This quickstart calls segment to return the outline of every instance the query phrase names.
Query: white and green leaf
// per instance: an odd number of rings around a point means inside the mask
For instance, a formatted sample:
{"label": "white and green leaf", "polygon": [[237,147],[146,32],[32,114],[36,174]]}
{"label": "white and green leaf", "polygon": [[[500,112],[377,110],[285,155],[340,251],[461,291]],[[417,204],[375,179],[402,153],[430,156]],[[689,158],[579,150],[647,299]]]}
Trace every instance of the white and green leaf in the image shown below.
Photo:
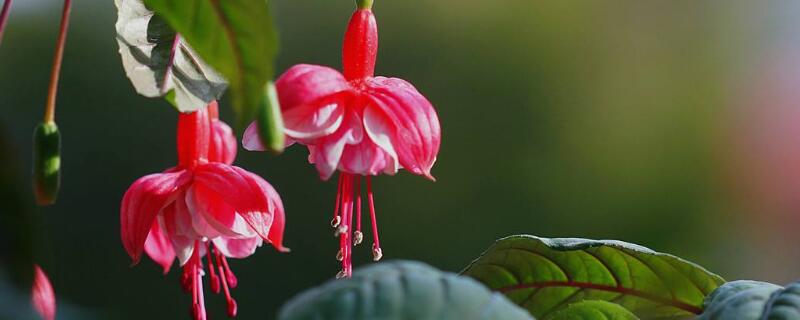
{"label": "white and green leaf", "polygon": [[194,111],[221,97],[227,87],[227,81],[210,66],[204,62],[188,43],[167,24],[165,20],[147,8],[141,0],[114,0],[118,10],[118,19],[116,23],[117,39],[124,68],[128,77],[138,93],[148,97],[164,97],[183,112]]}

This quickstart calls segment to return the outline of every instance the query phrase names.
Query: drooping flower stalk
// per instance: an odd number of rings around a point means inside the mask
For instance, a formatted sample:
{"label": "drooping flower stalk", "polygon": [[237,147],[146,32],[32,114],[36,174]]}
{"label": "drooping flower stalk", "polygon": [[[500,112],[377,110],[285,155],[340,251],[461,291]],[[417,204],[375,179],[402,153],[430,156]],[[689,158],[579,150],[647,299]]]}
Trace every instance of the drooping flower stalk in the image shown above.
{"label": "drooping flower stalk", "polygon": [[65,0],[62,13],[60,27],[56,45],[51,73],[44,119],[44,123],[51,123],[55,122],[55,115],[56,101],[59,78],[63,57],[68,27],[71,8],[71,0]]}
{"label": "drooping flower stalk", "polygon": [[[314,164],[323,180],[329,179],[335,171],[340,171],[334,213],[331,223],[339,240],[340,247],[336,257],[343,264],[338,276],[346,277],[352,274],[352,247],[362,242],[361,218],[362,196],[361,179],[365,176],[373,239],[373,259],[377,261],[384,255],[379,240],[371,177],[383,173],[392,175],[402,168],[433,180],[430,172],[438,153],[441,135],[438,117],[431,103],[409,83],[400,79],[374,76],[378,45],[377,23],[371,10],[372,0],[358,0],[357,9],[350,19],[343,43],[343,73],[324,66],[302,64],[291,67],[276,82],[288,143],[299,143],[307,146],[310,152],[309,161]],[[245,132],[243,143],[247,150],[265,150],[258,137],[255,122]]]}
{"label": "drooping flower stalk", "polygon": [[2,9],[0,9],[0,45],[2,42],[3,36],[7,22],[10,10],[12,4],[12,0],[5,0]]}
{"label": "drooping flower stalk", "polygon": [[236,315],[238,306],[230,291],[237,286],[238,280],[231,270],[226,258],[247,258],[266,240],[282,253],[289,251],[282,244],[285,217],[281,200],[274,188],[257,175],[231,165],[235,156],[236,141],[229,127],[218,118],[216,103],[198,111],[179,115],[177,136],[178,166],[159,174],[148,175],[136,181],[125,194],[121,208],[121,231],[124,246],[136,264],[144,251],[167,272],[177,257],[183,269],[181,287],[192,296],[191,312],[195,320],[206,319],[202,278],[208,273],[212,293],[224,293],[230,318]]}
{"label": "drooping flower stalk", "polygon": [[[34,194],[39,205],[52,205],[56,200],[60,185],[60,152],[61,144],[60,133],[55,121],[55,113],[57,92],[60,72],[68,27],[71,8],[71,0],[65,0],[61,20],[60,28],[54,55],[46,104],[43,121],[37,126],[34,133],[33,178]],[[10,0],[7,0],[6,5],[10,5]]]}

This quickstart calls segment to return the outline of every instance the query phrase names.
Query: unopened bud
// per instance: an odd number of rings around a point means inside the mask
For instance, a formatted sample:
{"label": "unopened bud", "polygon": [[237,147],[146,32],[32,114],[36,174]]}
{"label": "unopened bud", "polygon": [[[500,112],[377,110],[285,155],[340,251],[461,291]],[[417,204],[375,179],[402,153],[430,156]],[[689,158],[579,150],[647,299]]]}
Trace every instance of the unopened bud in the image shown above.
{"label": "unopened bud", "polygon": [[354,245],[356,245],[356,246],[362,243],[363,239],[363,233],[360,231],[355,231],[354,234]]}
{"label": "unopened bud", "polygon": [[42,122],[36,128],[34,134],[33,159],[33,183],[35,196],[38,204],[43,206],[54,204],[57,198],[60,184],[60,149],[61,145],[60,134],[57,125],[53,122]]}

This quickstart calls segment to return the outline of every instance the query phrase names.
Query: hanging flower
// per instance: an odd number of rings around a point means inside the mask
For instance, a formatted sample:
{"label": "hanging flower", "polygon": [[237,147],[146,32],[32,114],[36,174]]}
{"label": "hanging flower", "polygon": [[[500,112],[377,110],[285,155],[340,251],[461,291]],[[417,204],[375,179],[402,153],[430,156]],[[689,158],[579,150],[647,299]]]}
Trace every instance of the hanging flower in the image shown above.
{"label": "hanging flower", "polygon": [[[334,219],[332,223],[340,237],[340,250],[336,258],[342,261],[343,269],[339,276],[349,276],[352,271],[351,258],[352,244],[359,244],[363,238],[361,230],[361,176],[365,176],[374,241],[373,248],[374,261],[380,260],[382,253],[378,236],[370,177],[382,173],[393,175],[401,168],[433,180],[431,173],[440,145],[440,128],[437,114],[430,102],[409,83],[397,78],[375,77],[374,72],[378,43],[377,24],[371,9],[371,1],[359,1],[359,8],[352,16],[344,39],[343,60],[343,74],[331,68],[315,65],[302,64],[291,67],[276,82],[288,143],[297,142],[307,146],[310,152],[309,161],[315,165],[322,179],[328,180],[336,170],[340,171]],[[248,127],[243,139],[243,146],[249,150],[265,150],[258,137],[256,123]],[[353,210],[357,218],[352,220]]]}
{"label": "hanging flower", "polygon": [[39,265],[34,265],[34,277],[32,289],[31,302],[34,309],[43,320],[54,320],[56,313],[56,301],[53,288],[47,276]]}
{"label": "hanging flower", "polygon": [[162,173],[145,176],[133,183],[124,196],[121,207],[121,233],[124,246],[136,265],[144,251],[167,273],[176,257],[183,268],[182,283],[184,289],[192,295],[192,313],[195,319],[206,319],[201,278],[205,275],[203,257],[207,257],[207,265],[212,291],[218,293],[223,289],[227,300],[229,316],[235,316],[237,306],[229,291],[237,286],[237,279],[231,271],[226,258],[247,258],[266,240],[280,251],[289,251],[282,244],[285,217],[281,199],[272,186],[260,177],[241,168],[229,165],[233,156],[228,146],[231,138],[227,126],[219,120],[210,120],[216,108],[212,105],[209,109],[179,114],[177,138],[179,165]]}

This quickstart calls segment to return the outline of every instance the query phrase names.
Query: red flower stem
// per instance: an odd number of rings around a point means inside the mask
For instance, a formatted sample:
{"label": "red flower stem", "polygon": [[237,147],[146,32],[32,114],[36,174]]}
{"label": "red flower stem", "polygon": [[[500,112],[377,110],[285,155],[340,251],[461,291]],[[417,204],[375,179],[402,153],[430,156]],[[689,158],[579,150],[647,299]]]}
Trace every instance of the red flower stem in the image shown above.
{"label": "red flower stem", "polygon": [[2,39],[3,37],[4,31],[8,17],[12,3],[12,0],[5,0],[4,4],[2,8],[2,11],[0,11],[0,43],[2,43]]}
{"label": "red flower stem", "polygon": [[55,108],[59,77],[62,61],[68,27],[71,8],[71,0],[65,0],[62,14],[59,34],[57,40],[55,55],[54,56],[50,79],[46,108],[44,116],[44,123],[52,123],[55,119]]}

